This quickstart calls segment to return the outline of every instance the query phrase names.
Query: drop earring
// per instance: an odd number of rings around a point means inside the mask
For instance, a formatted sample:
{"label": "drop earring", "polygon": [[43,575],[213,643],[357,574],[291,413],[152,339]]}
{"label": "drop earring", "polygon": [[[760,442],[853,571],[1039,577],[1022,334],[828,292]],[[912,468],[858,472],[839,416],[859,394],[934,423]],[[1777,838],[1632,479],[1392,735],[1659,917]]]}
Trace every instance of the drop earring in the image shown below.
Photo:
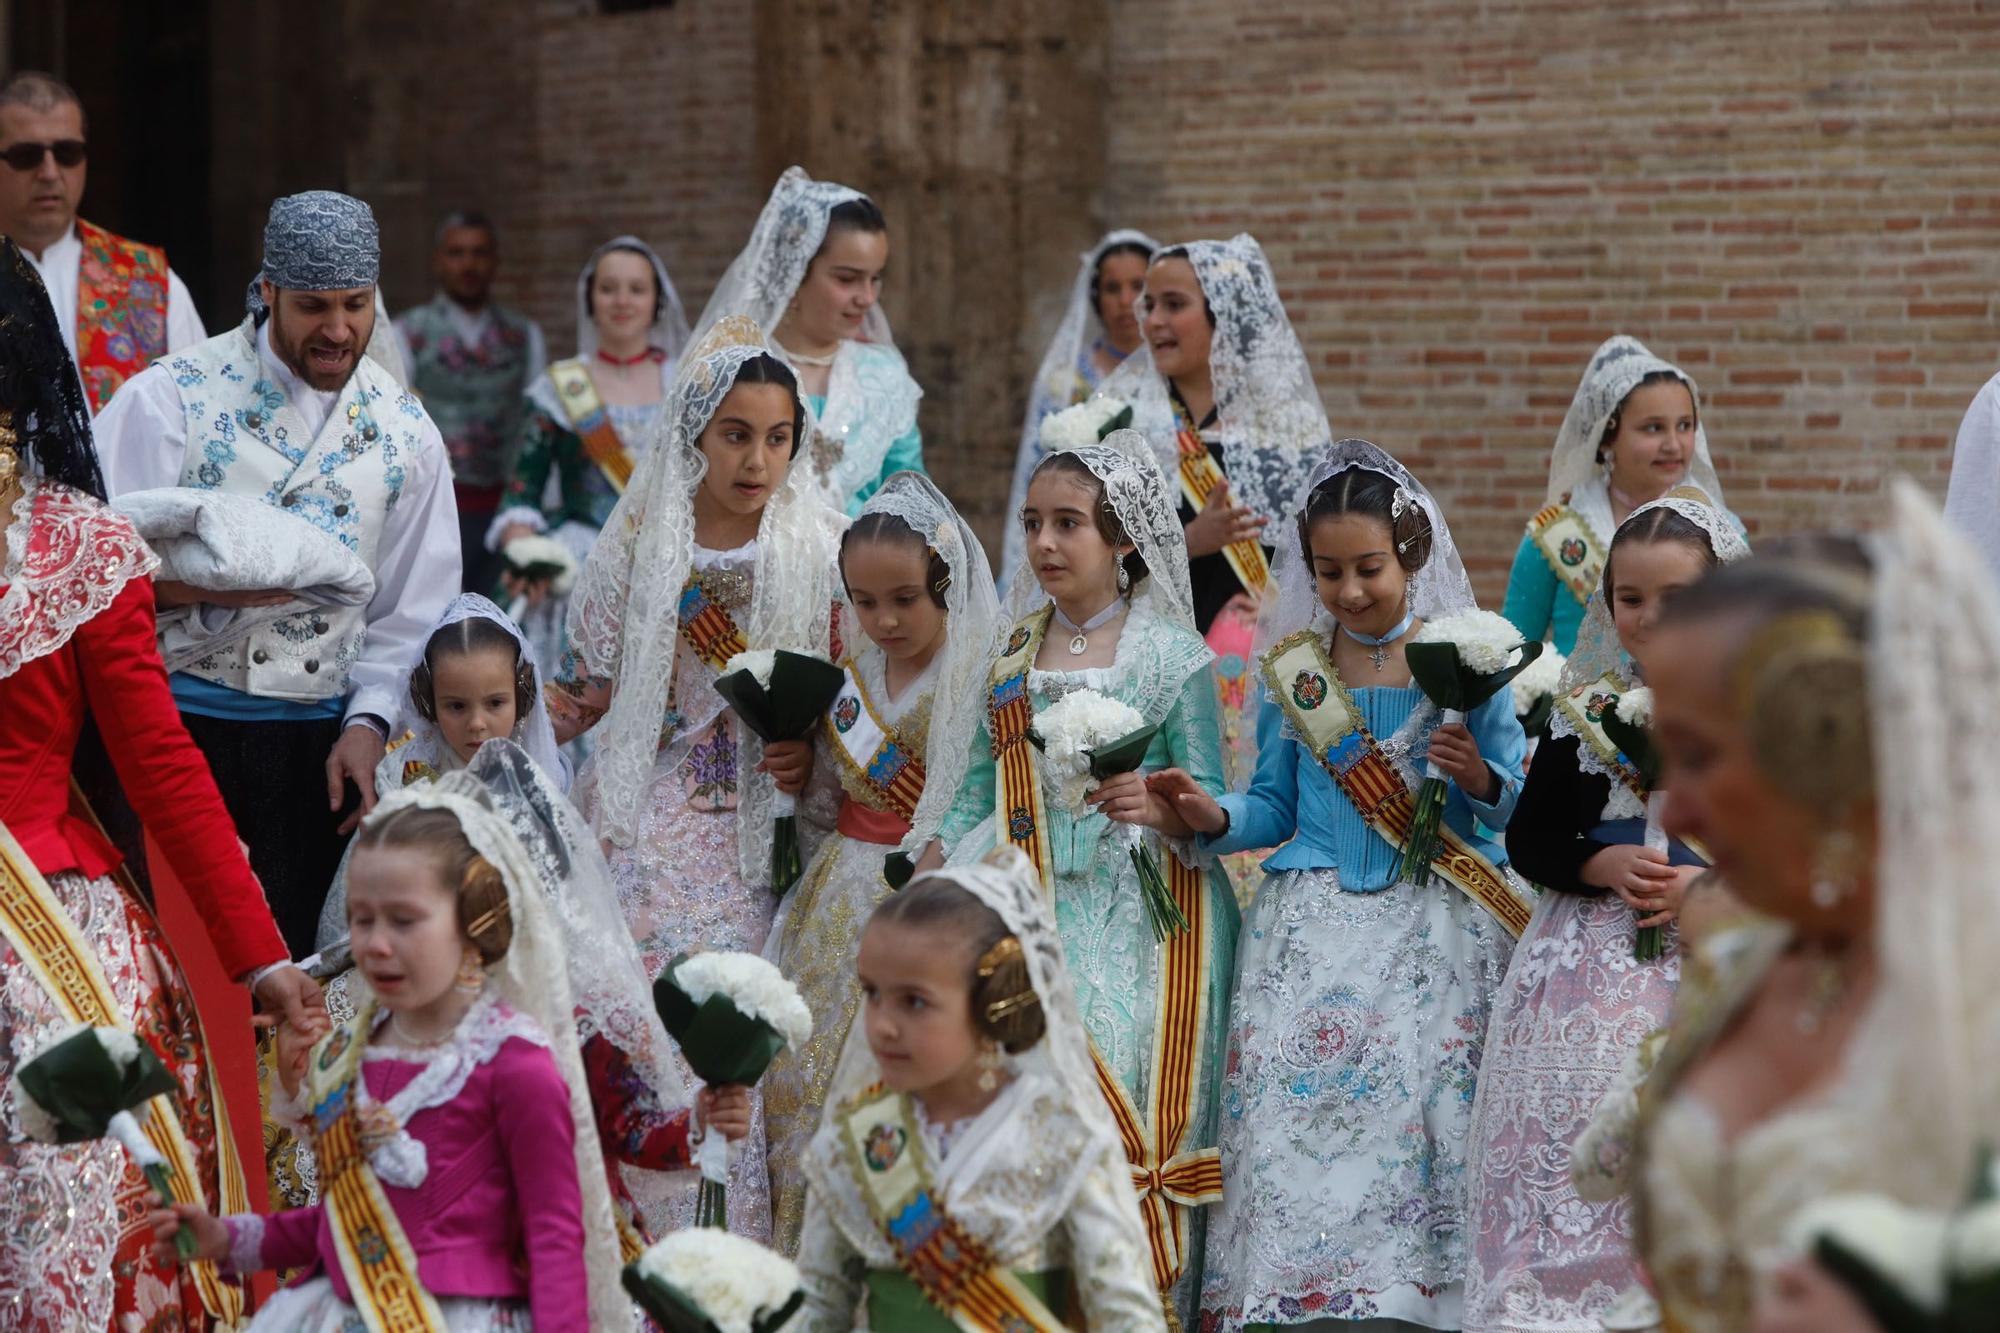
{"label": "drop earring", "polygon": [[981,1069],[976,1084],[982,1094],[991,1094],[998,1087],[999,1073],[1002,1063],[1002,1056],[999,1046],[989,1038],[985,1042],[979,1054],[976,1058]]}
{"label": "drop earring", "polygon": [[483,990],[487,981],[487,971],[479,952],[474,946],[466,945],[454,981],[454,988],[464,994],[476,994]]}
{"label": "drop earring", "polygon": [[1844,830],[1839,830],[1824,834],[1814,852],[1810,893],[1813,904],[1822,911],[1834,911],[1852,893],[1857,875],[1860,853],[1855,834]]}
{"label": "drop earring", "polygon": [[1118,592],[1121,597],[1128,594],[1131,580],[1129,571],[1122,557],[1118,557],[1116,564],[1116,580]]}

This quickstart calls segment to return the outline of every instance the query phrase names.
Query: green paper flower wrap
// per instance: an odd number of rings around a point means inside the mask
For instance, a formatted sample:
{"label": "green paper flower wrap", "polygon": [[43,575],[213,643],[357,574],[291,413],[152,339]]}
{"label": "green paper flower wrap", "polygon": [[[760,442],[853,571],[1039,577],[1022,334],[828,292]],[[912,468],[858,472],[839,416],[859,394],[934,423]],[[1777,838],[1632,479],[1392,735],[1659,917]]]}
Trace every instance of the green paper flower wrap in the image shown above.
{"label": "green paper flower wrap", "polygon": [[[664,1026],[699,1079],[711,1086],[756,1084],[785,1046],[801,1047],[811,1034],[811,1013],[793,985],[767,961],[753,954],[720,951],[676,956],[654,982],[654,1001]],[[719,1135],[704,1134],[697,1153],[702,1179],[697,1204],[697,1226],[726,1228],[727,1149]]]}
{"label": "green paper flower wrap", "polygon": [[[780,649],[743,652],[731,658],[713,684],[742,722],[767,745],[775,742],[801,740],[809,736],[839,692],[845,677],[841,668],[822,657]],[[796,797],[779,791],[773,800],[774,820],[771,876],[773,893],[781,896],[791,889],[803,873],[796,821]]]}
{"label": "green paper flower wrap", "polygon": [[[152,1098],[173,1093],[177,1084],[151,1047],[135,1034],[122,1028],[81,1026],[50,1043],[17,1069],[12,1082],[17,1114],[25,1134],[43,1143],[66,1144],[114,1138],[121,1144],[164,1203],[171,1204],[175,1198],[163,1158],[144,1133],[142,1123]],[[194,1257],[194,1233],[184,1228],[177,1235],[177,1250],[184,1259]]]}

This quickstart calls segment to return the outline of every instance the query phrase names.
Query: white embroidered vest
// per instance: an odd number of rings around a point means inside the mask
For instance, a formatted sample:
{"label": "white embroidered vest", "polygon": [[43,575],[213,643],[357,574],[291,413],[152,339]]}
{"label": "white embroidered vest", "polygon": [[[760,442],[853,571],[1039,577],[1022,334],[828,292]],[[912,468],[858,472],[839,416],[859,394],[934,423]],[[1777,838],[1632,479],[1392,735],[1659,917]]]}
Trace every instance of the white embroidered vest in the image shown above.
{"label": "white embroidered vest", "polygon": [[[372,569],[384,526],[404,487],[408,467],[424,444],[422,406],[379,365],[363,355],[316,439],[259,359],[255,329],[248,322],[164,361],[179,389],[187,432],[181,486],[261,497],[336,537]],[[280,618],[236,643],[200,658],[184,669],[196,677],[262,697],[310,702],[343,697],[365,639],[367,607],[317,607]],[[162,632],[162,652],[186,646],[173,641],[182,631],[172,625]]]}

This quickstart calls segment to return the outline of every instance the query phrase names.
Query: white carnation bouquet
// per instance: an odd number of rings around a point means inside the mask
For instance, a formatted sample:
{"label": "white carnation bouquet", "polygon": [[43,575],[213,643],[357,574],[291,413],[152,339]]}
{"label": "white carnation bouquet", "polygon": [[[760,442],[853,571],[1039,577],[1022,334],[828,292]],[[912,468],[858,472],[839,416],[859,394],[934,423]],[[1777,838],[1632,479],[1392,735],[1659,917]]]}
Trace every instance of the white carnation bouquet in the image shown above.
{"label": "white carnation bouquet", "polygon": [[[1426,622],[1403,651],[1414,681],[1441,711],[1444,726],[1462,723],[1467,714],[1508,685],[1543,653],[1542,642],[1524,642],[1519,630],[1501,615],[1476,608]],[[1445,773],[1434,760],[1429,762],[1416,796],[1409,834],[1393,874],[1422,887],[1430,882],[1446,791]]]}
{"label": "white carnation bouquet", "polygon": [[[676,1041],[693,1072],[709,1086],[754,1085],[783,1048],[800,1049],[813,1031],[811,1013],[795,986],[770,962],[752,953],[712,951],[675,957],[654,983],[654,1002],[667,1032]],[[702,1175],[697,1202],[697,1226],[726,1228],[727,1145],[719,1134],[704,1132],[696,1159]]]}
{"label": "white carnation bouquet", "polygon": [[[1087,688],[1068,694],[1038,714],[1029,738],[1044,755],[1044,779],[1059,806],[1078,811],[1085,797],[1106,778],[1138,770],[1157,731],[1133,706]],[[1138,877],[1156,937],[1163,940],[1188,926],[1143,838],[1144,830],[1135,824],[1116,825]]]}
{"label": "white carnation bouquet", "polygon": [[[10,1085],[21,1129],[30,1139],[47,1144],[66,1144],[111,1138],[121,1145],[163,1203],[175,1201],[164,1159],[142,1129],[152,1098],[174,1093],[176,1082],[151,1047],[124,1028],[78,1024],[66,1030],[17,1068]],[[182,1258],[191,1258],[194,1252],[194,1233],[183,1227],[176,1244]]]}
{"label": "white carnation bouquet", "polygon": [[653,1321],[669,1333],[775,1333],[802,1305],[804,1296],[797,1267],[782,1256],[750,1240],[706,1227],[676,1231],[646,1250],[623,1270],[622,1279],[627,1291]]}
{"label": "white carnation bouquet", "polygon": [[1112,432],[1130,424],[1133,416],[1133,406],[1115,398],[1100,395],[1053,413],[1043,419],[1039,428],[1039,439],[1045,451],[1051,453],[1098,443]]}
{"label": "white carnation bouquet", "polygon": [[[567,596],[573,587],[578,574],[578,563],[573,553],[561,542],[547,535],[534,534],[516,538],[503,546],[501,554],[508,575],[531,582],[545,582],[550,593],[558,597]],[[519,596],[508,607],[508,616],[518,622],[527,608],[527,597]]]}

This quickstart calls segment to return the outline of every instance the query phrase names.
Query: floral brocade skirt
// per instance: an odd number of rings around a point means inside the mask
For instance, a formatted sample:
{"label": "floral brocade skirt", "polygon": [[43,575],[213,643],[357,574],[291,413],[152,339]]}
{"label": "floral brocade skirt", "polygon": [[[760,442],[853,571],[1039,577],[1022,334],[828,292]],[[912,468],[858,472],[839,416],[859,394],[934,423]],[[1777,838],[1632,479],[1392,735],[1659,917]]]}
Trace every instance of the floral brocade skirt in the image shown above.
{"label": "floral brocade skirt", "polygon": [[1594,1204],[1579,1198],[1571,1182],[1571,1150],[1631,1052],[1648,1034],[1666,1024],[1681,965],[1676,932],[1669,927],[1667,952],[1652,962],[1633,959],[1637,917],[1617,896],[1544,892],[1514,957],[1496,1006],[1481,1075],[1468,1220],[1472,1237],[1464,1329],[1489,1333],[1597,1333],[1599,1313],[1639,1280],[1629,1199]]}
{"label": "floral brocade skirt", "polygon": [[[760,953],[770,930],[777,901],[765,883],[747,883],[739,873],[733,779],[736,766],[732,721],[724,714],[676,772],[656,771],[642,796],[637,835],[631,847],[606,847],[613,883],[625,920],[638,944],[647,976],[655,979],[676,955],[714,949]],[[727,1203],[730,1231],[766,1243],[771,1235],[770,1181],[766,1164],[762,1095],[752,1090],[753,1124],[746,1139],[732,1147]],[[694,1225],[699,1176],[692,1170],[667,1173],[630,1171],[624,1173],[650,1235],[659,1236]],[[572,797],[586,817],[594,817],[596,800],[594,764],[580,774]],[[689,789],[694,774],[729,774],[727,792],[717,784]],[[684,1061],[679,1070],[690,1089],[701,1084]]]}
{"label": "floral brocade skirt", "polygon": [[[0,1279],[0,1326],[14,1333],[141,1329],[150,1333],[211,1327],[194,1285],[178,1268],[155,1265],[150,1252],[148,1186],[115,1140],[49,1147],[26,1139],[10,1092],[0,1099]],[[176,1082],[175,1108],[210,1205],[216,1203],[216,1131],[196,1010],[187,986],[152,915],[111,879],[60,872],[49,877],[49,885],[102,968],[127,1022],[160,1056]],[[10,1080],[16,1067],[71,1025],[26,963],[0,937],[0,1088]]]}
{"label": "floral brocade skirt", "polygon": [[1466,895],[1448,884],[1397,885],[1376,893],[1344,893],[1333,870],[1280,871],[1266,877],[1245,919],[1231,1012],[1219,1137],[1225,1173],[1225,1200],[1210,1208],[1201,1319],[1204,1333],[1261,1325],[1353,1328],[1356,1321],[1399,1320],[1434,1328],[1457,1329],[1466,1261],[1466,1166],[1482,1042],[1513,944],[1505,929]]}

